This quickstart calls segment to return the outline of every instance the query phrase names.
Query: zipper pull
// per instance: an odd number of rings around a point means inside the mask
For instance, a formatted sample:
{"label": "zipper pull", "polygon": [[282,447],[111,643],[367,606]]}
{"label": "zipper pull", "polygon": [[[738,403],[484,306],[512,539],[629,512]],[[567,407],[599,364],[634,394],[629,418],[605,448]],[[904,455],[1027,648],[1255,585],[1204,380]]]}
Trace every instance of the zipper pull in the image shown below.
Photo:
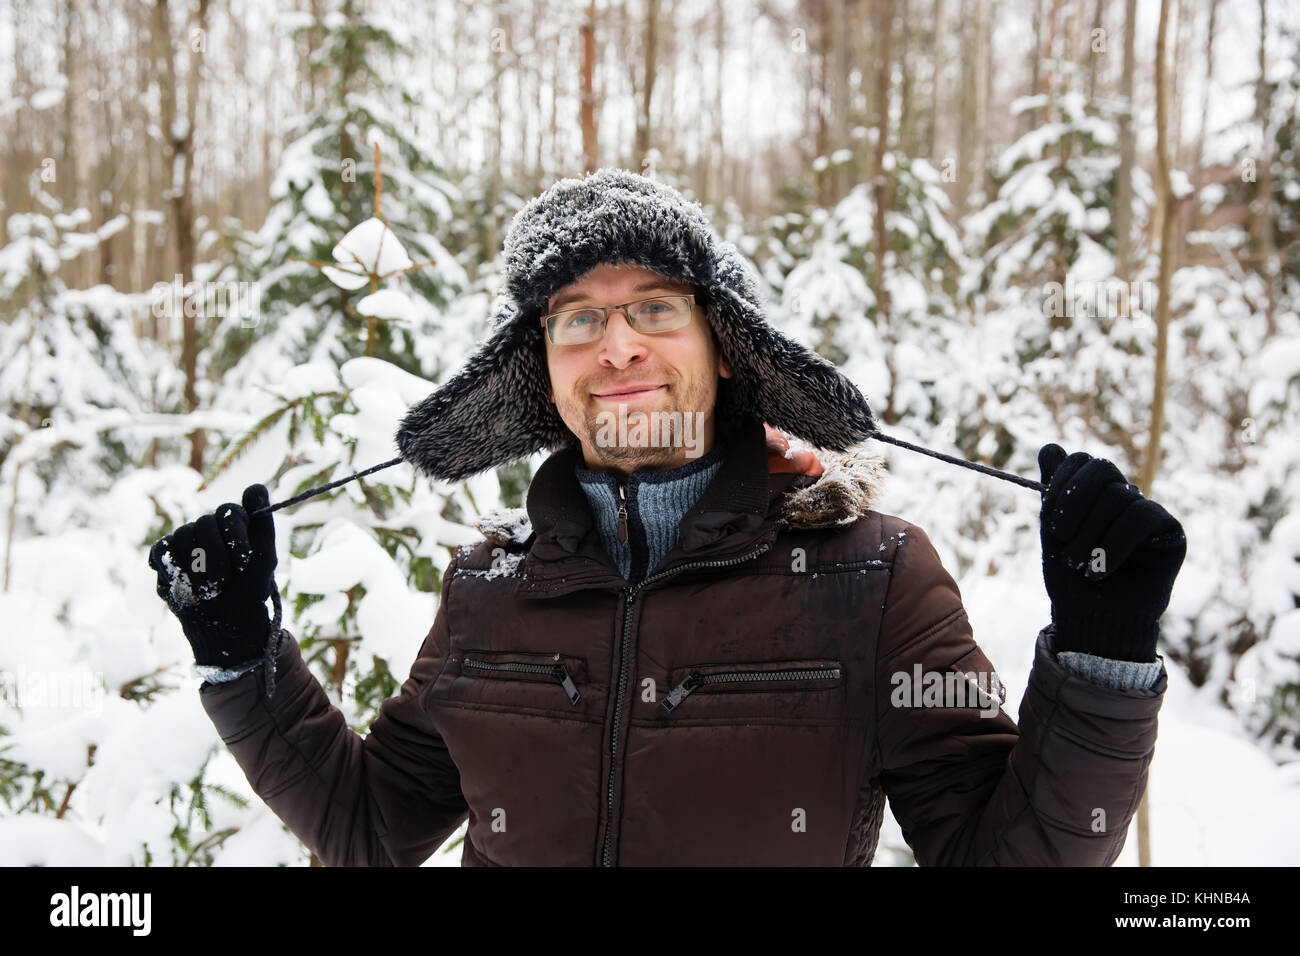
{"label": "zipper pull", "polygon": [[555,676],[560,679],[564,690],[569,697],[571,704],[576,704],[581,698],[574,682],[563,664],[557,664],[555,667]]}
{"label": "zipper pull", "polygon": [[628,538],[628,528],[627,524],[628,518],[626,506],[625,492],[625,488],[623,484],[619,484],[619,507],[617,523],[617,540],[620,545],[626,545]]}
{"label": "zipper pull", "polygon": [[664,698],[660,705],[670,712],[680,704],[682,700],[697,688],[702,682],[699,673],[693,672],[686,678]]}

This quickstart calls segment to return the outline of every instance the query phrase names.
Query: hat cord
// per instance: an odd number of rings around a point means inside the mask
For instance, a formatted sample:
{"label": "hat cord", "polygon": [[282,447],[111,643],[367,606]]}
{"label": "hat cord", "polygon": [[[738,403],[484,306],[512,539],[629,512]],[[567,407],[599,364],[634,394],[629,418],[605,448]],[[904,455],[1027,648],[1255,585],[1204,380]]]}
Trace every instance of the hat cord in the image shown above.
{"label": "hat cord", "polygon": [[[884,434],[877,430],[870,437],[947,462],[1042,492],[1045,488],[1041,483],[1003,471],[925,448]],[[306,491],[286,500],[260,508],[249,514],[256,515],[273,512],[375,472],[403,462],[404,458],[399,456],[354,474]]]}

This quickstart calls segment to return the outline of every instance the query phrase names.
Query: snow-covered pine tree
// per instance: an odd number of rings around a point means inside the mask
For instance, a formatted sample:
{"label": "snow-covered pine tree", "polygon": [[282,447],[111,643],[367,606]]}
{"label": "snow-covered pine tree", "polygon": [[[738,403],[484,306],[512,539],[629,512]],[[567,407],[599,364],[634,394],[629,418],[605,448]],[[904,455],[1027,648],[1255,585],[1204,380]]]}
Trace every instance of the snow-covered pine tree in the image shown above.
{"label": "snow-covered pine tree", "polygon": [[[239,365],[254,339],[273,339],[281,370],[328,351],[335,364],[360,353],[386,359],[412,373],[438,378],[446,355],[435,329],[443,308],[467,285],[465,270],[438,238],[451,222],[460,190],[445,177],[433,144],[412,134],[400,107],[411,105],[412,97],[396,79],[408,71],[412,51],[378,18],[369,16],[355,0],[340,0],[315,19],[307,13],[286,17],[294,38],[310,33],[316,54],[305,68],[325,90],[318,106],[298,119],[271,185],[271,207],[260,230],[242,235],[230,271],[258,283],[260,308],[256,323],[228,322],[214,329],[214,373]],[[313,262],[330,262],[333,247],[345,232],[373,215],[385,221],[416,262],[428,264],[403,276],[382,305],[391,321],[373,322],[356,307],[372,289],[328,278]],[[382,157],[382,209],[374,210],[375,146]],[[262,364],[235,372],[259,380],[269,369]]]}
{"label": "snow-covered pine tree", "polygon": [[[8,243],[0,250],[0,295],[11,318],[0,327],[0,395],[6,396],[0,445],[0,485],[8,491],[0,519],[4,551],[0,614],[8,624],[0,633],[0,798],[18,823],[1,838],[13,862],[71,865],[126,861],[109,847],[88,807],[94,802],[91,775],[113,772],[112,755],[127,750],[169,667],[138,623],[138,604],[148,577],[140,560],[140,543],[166,498],[136,468],[150,456],[155,438],[184,435],[196,425],[219,426],[232,417],[203,412],[191,417],[158,415],[154,408],[181,403],[184,379],[166,345],[166,326],[154,336],[156,292],[122,293],[103,285],[84,290],[66,288],[59,266],[92,249],[126,223],[121,215],[91,230],[88,210],[64,211],[35,178],[31,186],[39,211],[7,218]],[[160,792],[151,818],[125,796],[141,791],[122,786],[113,820],[123,834],[149,828],[167,844],[174,822],[166,804],[192,780],[184,761],[168,770],[183,782]],[[160,728],[170,722],[165,709],[150,713]],[[135,764],[143,779],[150,779],[150,760]],[[130,779],[123,764],[119,780]]]}
{"label": "snow-covered pine tree", "polygon": [[[1231,154],[1209,157],[1241,174],[1204,188],[1198,198],[1205,218],[1226,222],[1188,239],[1206,251],[1204,264],[1182,269],[1175,276],[1173,306],[1181,312],[1183,368],[1172,378],[1170,436],[1184,436],[1186,462],[1200,466],[1201,479],[1179,483],[1192,506],[1189,521],[1207,547],[1189,551],[1191,582],[1175,591],[1182,612],[1169,621],[1172,653],[1196,684],[1224,700],[1279,760],[1292,760],[1300,742],[1300,586],[1300,457],[1294,437],[1300,430],[1300,160],[1300,78],[1285,69],[1269,84],[1275,137],[1270,150],[1271,176],[1262,176],[1257,142],[1248,141]],[[1278,269],[1271,293],[1267,265],[1258,256],[1237,213],[1250,207],[1265,179],[1272,182],[1271,224]],[[1296,67],[1300,67],[1300,51],[1290,28],[1281,28]]]}
{"label": "snow-covered pine tree", "polygon": [[[392,436],[402,413],[466,358],[490,314],[485,293],[450,300],[465,281],[459,265],[432,235],[455,191],[429,164],[427,149],[394,147],[400,122],[380,116],[381,94],[340,90],[334,140],[299,139],[283,163],[278,206],[262,231],[244,237],[239,258],[195,271],[203,286],[203,373],[210,410],[175,417],[151,411],[174,406],[176,395],[146,395],[134,420],[124,399],[121,425],[137,440],[130,462],[139,466],[151,439],[207,425],[235,435],[206,478],[181,465],[105,468],[103,487],[79,483],[74,469],[55,508],[35,486],[19,500],[19,515],[47,515],[56,534],[16,542],[17,596],[0,595],[15,634],[41,634],[38,649],[15,638],[0,648],[7,662],[49,674],[89,674],[97,680],[94,707],[5,709],[1,797],[24,818],[6,847],[7,860],[25,863],[181,865],[306,863],[310,856],[255,795],[201,710],[189,647],[161,601],[152,598],[154,576],[142,556],[155,538],[239,495],[253,481],[268,484],[273,501],[395,456]],[[436,612],[440,574],[452,549],[479,539],[468,523],[475,514],[507,503],[494,473],[449,488],[424,481],[400,465],[276,513],[278,574],[287,625],[298,637],[313,669],[355,730],[365,732],[381,701],[397,691]],[[352,58],[373,36],[350,4],[348,16],[329,15],[325,43],[355,74],[370,73]],[[256,276],[256,311],[212,309],[224,282],[250,281],[250,263],[264,265],[269,274]],[[166,384],[172,360],[161,354],[119,374],[124,388]],[[351,201],[339,189],[344,166],[323,142],[342,143],[346,133],[359,143]],[[382,220],[375,214],[374,145],[384,151]],[[393,274],[410,261],[398,231],[436,265]],[[379,321],[365,357],[367,310],[377,319],[406,316],[409,326]],[[106,507],[116,514],[107,538],[93,519]],[[318,202],[336,190],[349,214]],[[125,299],[147,310],[152,293]],[[50,411],[35,401],[29,416]],[[34,813],[50,819],[34,827]]]}

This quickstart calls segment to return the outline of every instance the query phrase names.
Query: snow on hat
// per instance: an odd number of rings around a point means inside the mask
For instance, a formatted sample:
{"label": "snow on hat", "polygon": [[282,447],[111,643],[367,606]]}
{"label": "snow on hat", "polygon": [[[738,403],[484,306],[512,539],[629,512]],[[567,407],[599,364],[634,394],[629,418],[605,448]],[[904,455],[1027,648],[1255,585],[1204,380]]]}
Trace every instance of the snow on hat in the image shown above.
{"label": "snow on hat", "polygon": [[402,457],[430,477],[454,482],[541,451],[578,444],[549,399],[550,382],[540,319],[550,298],[600,264],[633,264],[698,288],[719,348],[733,375],[720,380],[717,416],[721,424],[743,415],[755,418],[819,448],[845,451],[876,433],[876,424],[864,395],[833,364],[787,337],[770,324],[756,274],[732,242],[722,241],[699,206],[665,184],[624,169],[603,168],[580,178],[563,178],[524,205],[514,218],[505,240],[504,290],[494,309],[491,333],[457,373],[422,401],[410,406],[395,435]]}

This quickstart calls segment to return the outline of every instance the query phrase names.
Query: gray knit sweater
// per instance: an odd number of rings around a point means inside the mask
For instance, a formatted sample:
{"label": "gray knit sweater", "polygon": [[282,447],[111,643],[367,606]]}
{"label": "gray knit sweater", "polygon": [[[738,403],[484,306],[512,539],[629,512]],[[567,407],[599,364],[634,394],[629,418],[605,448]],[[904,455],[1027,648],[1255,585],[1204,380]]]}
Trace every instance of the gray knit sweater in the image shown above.
{"label": "gray knit sweater", "polygon": [[[675,469],[665,470],[645,469],[634,471],[623,484],[615,472],[589,469],[579,464],[574,468],[581,487],[588,499],[595,523],[605,547],[625,579],[634,584],[643,580],[677,543],[680,522],[714,478],[721,466],[726,444],[718,443],[711,451]],[[620,524],[625,532],[620,535]]]}

